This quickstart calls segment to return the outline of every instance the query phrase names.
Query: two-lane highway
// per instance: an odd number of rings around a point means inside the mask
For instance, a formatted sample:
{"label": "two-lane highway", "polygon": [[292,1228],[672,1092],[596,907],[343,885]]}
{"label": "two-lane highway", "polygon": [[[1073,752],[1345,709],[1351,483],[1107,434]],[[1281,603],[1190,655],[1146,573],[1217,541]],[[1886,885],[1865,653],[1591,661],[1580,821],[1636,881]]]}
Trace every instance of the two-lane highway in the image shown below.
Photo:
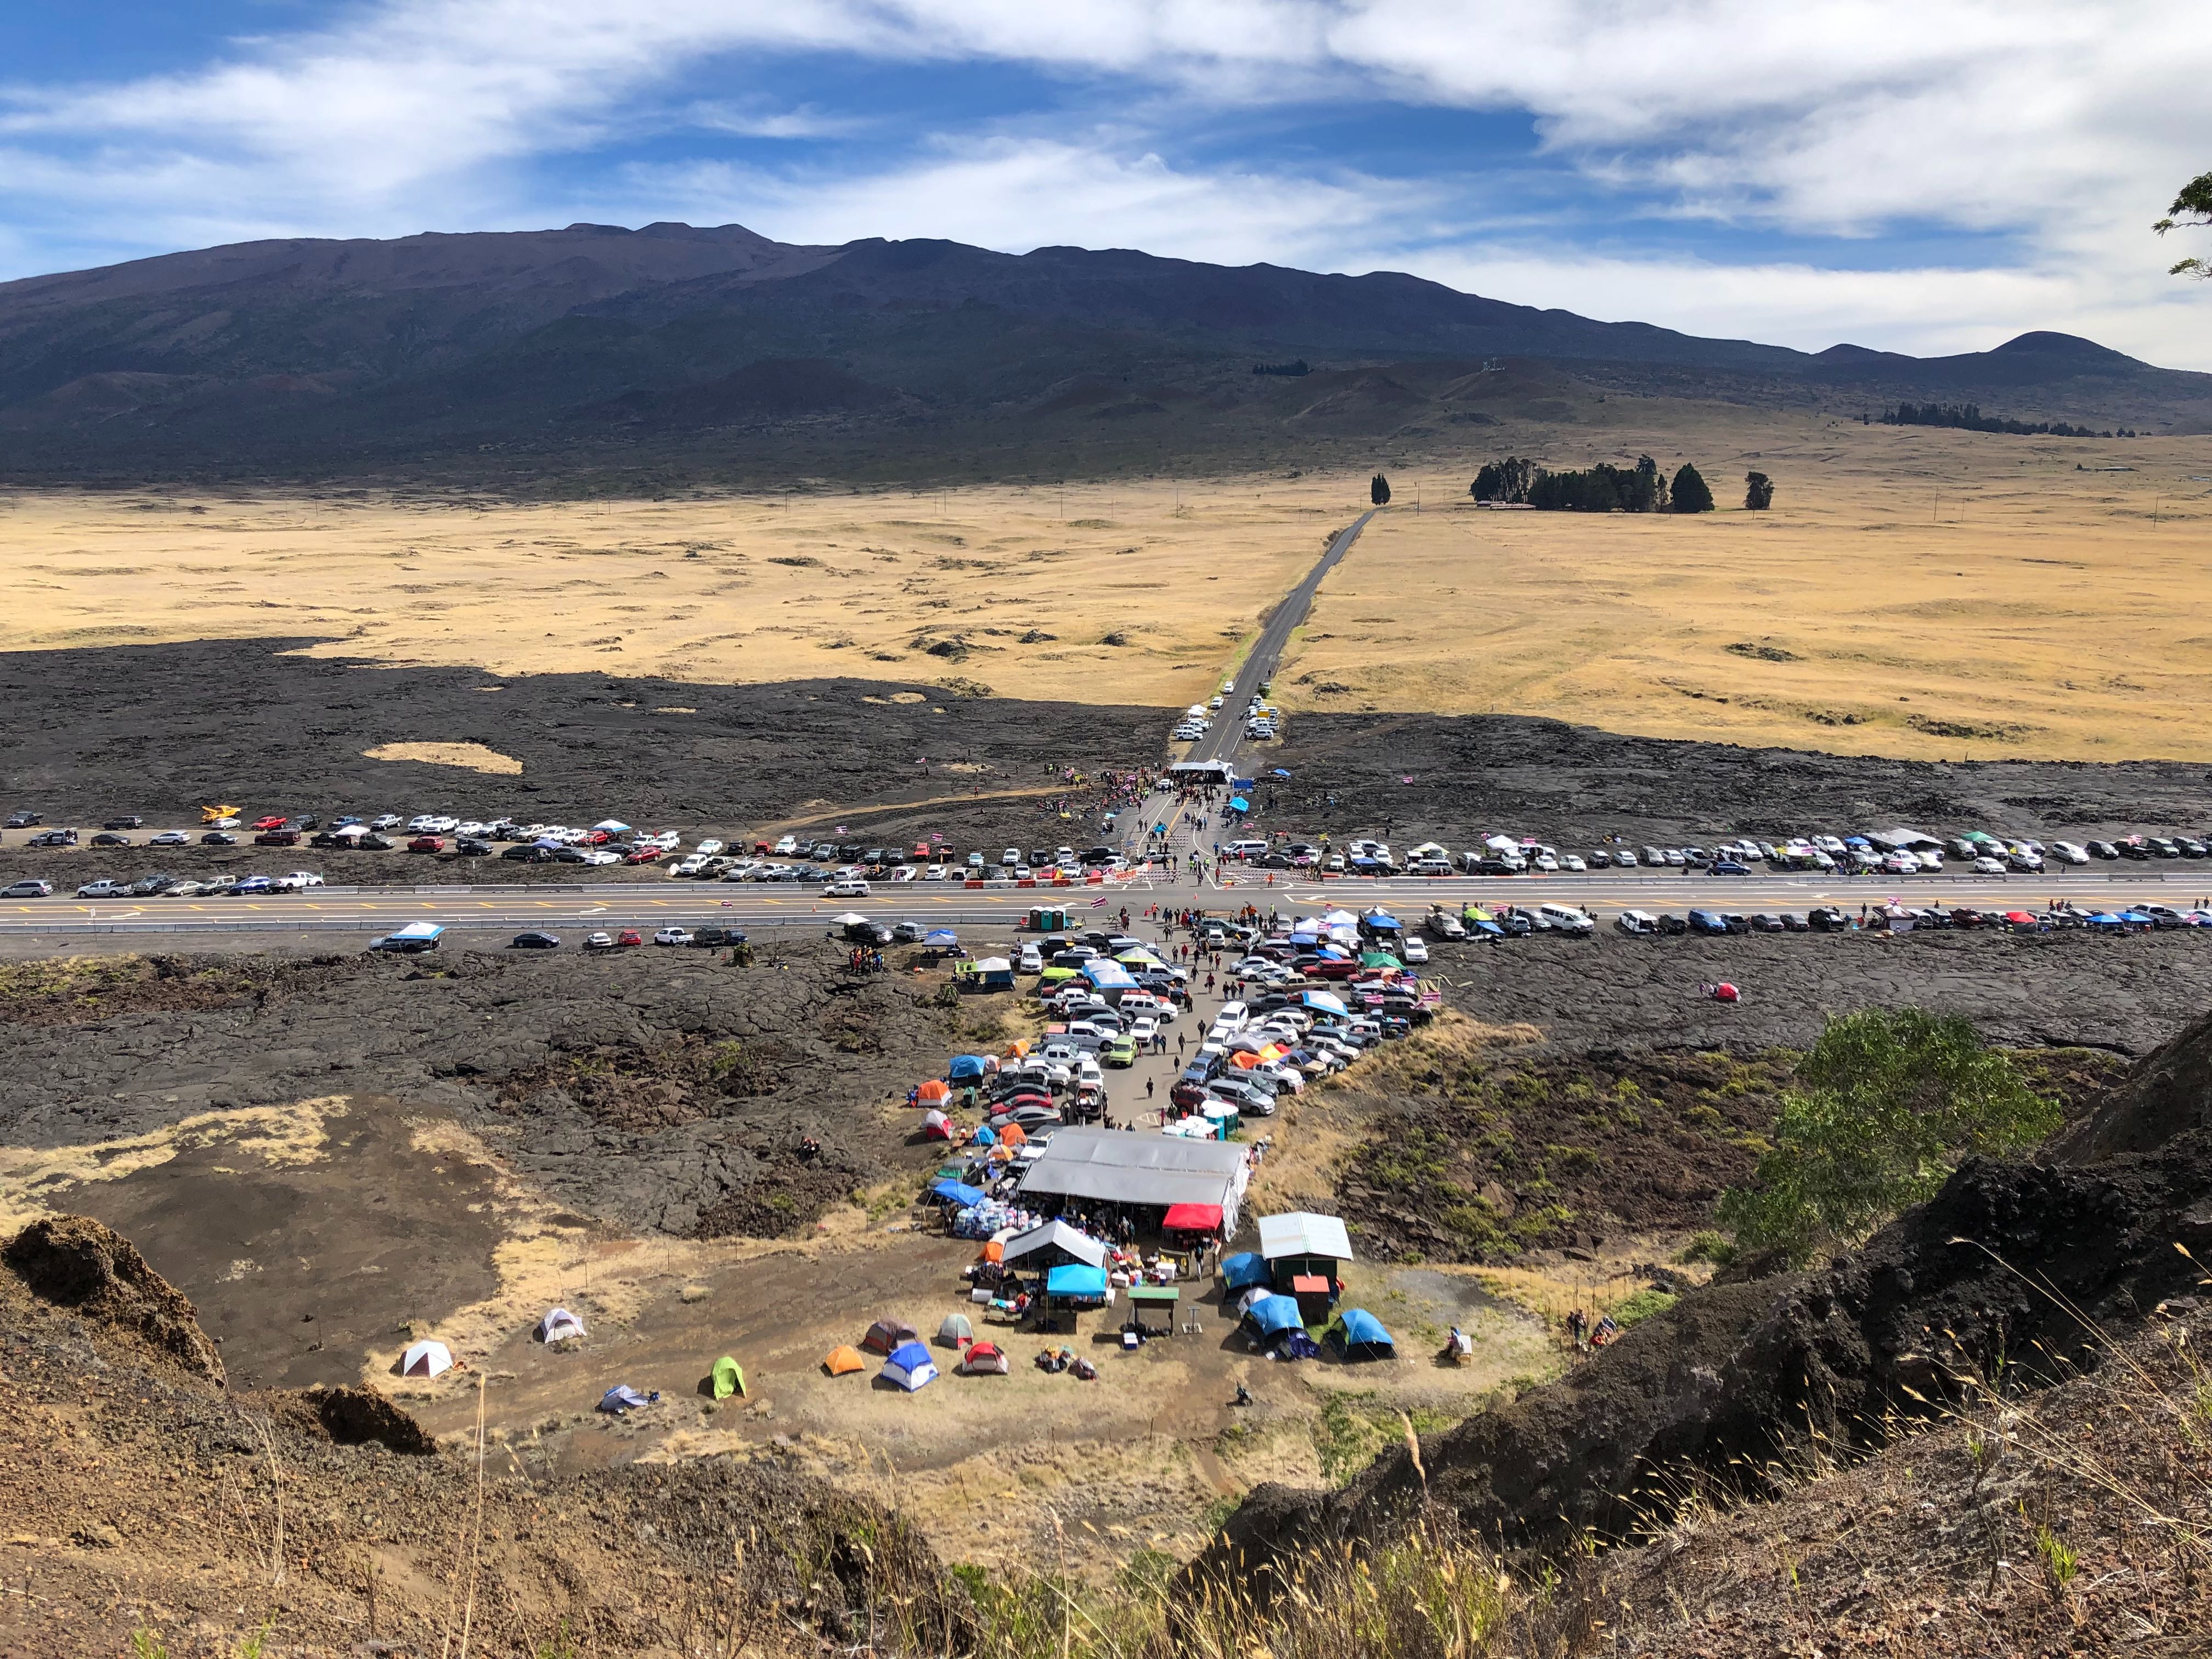
{"label": "two-lane highway", "polygon": [[371,938],[410,921],[434,921],[471,935],[547,927],[588,932],[714,925],[755,930],[821,930],[848,909],[881,920],[988,929],[984,942],[1010,938],[1030,907],[1050,904],[1103,919],[1157,905],[1228,913],[1250,903],[1261,911],[1304,915],[1340,907],[1357,912],[1378,905],[1415,924],[1434,906],[1572,904],[1607,924],[1624,911],[1801,912],[1830,903],[1852,912],[1897,899],[1909,905],[2039,910],[2054,900],[2101,910],[2152,902],[2185,910],[2212,891],[2212,871],[2072,870],[2039,876],[1844,878],[1819,875],[1687,876],[1624,872],[1494,878],[1463,877],[1319,879],[1293,872],[1267,872],[1231,864],[1221,883],[1142,876],[1099,885],[1022,887],[1014,884],[877,883],[866,898],[826,898],[813,886],[677,881],[602,884],[553,890],[513,885],[336,890],[239,900],[203,899],[93,902],[64,897],[0,902],[0,939],[107,935],[307,933]]}

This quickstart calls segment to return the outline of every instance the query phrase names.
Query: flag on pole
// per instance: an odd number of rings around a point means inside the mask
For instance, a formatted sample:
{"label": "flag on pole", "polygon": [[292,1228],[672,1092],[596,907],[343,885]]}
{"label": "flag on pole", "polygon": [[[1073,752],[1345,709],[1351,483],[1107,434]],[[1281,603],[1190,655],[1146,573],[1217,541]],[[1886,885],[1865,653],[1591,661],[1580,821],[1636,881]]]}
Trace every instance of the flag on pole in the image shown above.
{"label": "flag on pole", "polygon": [[1091,902],[1091,908],[1104,908],[1109,901],[1103,896],[1093,899]]}

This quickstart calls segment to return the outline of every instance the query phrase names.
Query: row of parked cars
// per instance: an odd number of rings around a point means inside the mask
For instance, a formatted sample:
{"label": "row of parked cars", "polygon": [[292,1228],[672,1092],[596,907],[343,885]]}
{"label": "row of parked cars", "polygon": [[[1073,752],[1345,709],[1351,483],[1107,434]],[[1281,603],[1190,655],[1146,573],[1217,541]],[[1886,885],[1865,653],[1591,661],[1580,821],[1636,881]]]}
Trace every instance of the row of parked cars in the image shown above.
{"label": "row of parked cars", "polygon": [[[100,878],[76,888],[78,898],[101,900],[153,898],[248,897],[303,891],[325,885],[324,877],[313,872],[297,871],[278,875],[245,874],[201,880],[155,872],[133,880]],[[52,883],[39,878],[25,878],[0,889],[0,898],[21,899],[51,896],[54,890]]]}
{"label": "row of parked cars", "polygon": [[[1219,691],[1206,703],[1191,705],[1178,720],[1170,734],[1174,742],[1195,742],[1209,731],[1215,718],[1222,716],[1227,699],[1234,694],[1234,679],[1224,680]],[[1266,701],[1272,690],[1272,681],[1263,681],[1244,712],[1244,737],[1252,741],[1270,741],[1280,734],[1280,711]]]}

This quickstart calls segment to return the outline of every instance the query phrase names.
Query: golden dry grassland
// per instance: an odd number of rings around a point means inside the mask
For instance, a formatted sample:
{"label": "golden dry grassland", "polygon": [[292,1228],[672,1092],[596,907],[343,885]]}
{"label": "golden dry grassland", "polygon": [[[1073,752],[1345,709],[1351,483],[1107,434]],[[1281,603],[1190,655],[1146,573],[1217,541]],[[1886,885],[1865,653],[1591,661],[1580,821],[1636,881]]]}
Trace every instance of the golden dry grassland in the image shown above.
{"label": "golden dry grassland", "polygon": [[[1276,686],[1295,711],[1531,712],[1636,733],[1914,757],[2212,757],[2212,625],[2203,618],[2212,558],[2212,438],[2073,441],[1862,426],[1855,421],[1614,398],[1579,425],[1485,428],[1445,459],[1386,459],[1396,498],[1328,582]],[[17,493],[0,497],[0,532],[12,578],[0,649],[21,650],[222,637],[308,638],[313,655],[481,667],[495,676],[581,671],[747,684],[830,675],[975,683],[1007,696],[1178,706],[1208,695],[1267,608],[1366,501],[1366,465],[1295,476],[1070,485],[538,505],[337,492],[320,495]],[[1475,465],[1511,450],[1560,468],[1650,453],[1668,468],[1696,459],[1724,509],[1700,518],[1481,512],[1465,495]],[[1778,483],[1774,512],[1741,512],[1743,472],[1758,466]]]}
{"label": "golden dry grassland", "polygon": [[[1528,712],[1640,734],[1913,757],[2212,758],[2212,438],[2105,442],[1704,416],[1607,434],[1594,452],[1555,432],[1543,457],[1554,467],[1650,453],[1668,468],[1693,458],[1724,510],[1697,516],[1492,512],[1474,507],[1455,477],[1393,473],[1395,501],[1327,583],[1276,687],[1288,708]],[[1744,472],[1756,467],[1778,480],[1774,511],[1741,512]],[[2124,472],[2075,471],[2076,464],[2133,467]],[[1422,510],[1405,511],[1418,481]]]}

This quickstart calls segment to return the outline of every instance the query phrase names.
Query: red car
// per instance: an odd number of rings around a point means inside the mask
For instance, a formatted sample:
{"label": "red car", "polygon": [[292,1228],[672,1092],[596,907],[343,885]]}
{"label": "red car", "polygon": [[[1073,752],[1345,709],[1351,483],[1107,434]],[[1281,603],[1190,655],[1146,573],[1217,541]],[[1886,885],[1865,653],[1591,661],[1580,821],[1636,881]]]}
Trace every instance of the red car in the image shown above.
{"label": "red car", "polygon": [[587,832],[583,836],[581,844],[594,847],[604,845],[613,838],[611,831],[593,830]]}
{"label": "red car", "polygon": [[438,854],[445,850],[445,843],[441,837],[432,835],[422,835],[408,842],[407,852],[419,854]]}
{"label": "red car", "polygon": [[264,816],[254,821],[250,827],[256,831],[269,831],[283,828],[289,822],[285,817],[279,815]]}
{"label": "red car", "polygon": [[[298,845],[302,838],[299,830],[279,827],[270,830],[255,836],[254,845],[266,847],[290,847]],[[278,820],[280,826],[284,821]]]}
{"label": "red car", "polygon": [[660,860],[665,855],[663,849],[657,848],[642,848],[629,854],[625,860],[628,865],[638,866],[653,863]]}
{"label": "red car", "polygon": [[640,931],[630,929],[623,929],[617,933],[615,942],[617,948],[641,947],[645,942]]}

